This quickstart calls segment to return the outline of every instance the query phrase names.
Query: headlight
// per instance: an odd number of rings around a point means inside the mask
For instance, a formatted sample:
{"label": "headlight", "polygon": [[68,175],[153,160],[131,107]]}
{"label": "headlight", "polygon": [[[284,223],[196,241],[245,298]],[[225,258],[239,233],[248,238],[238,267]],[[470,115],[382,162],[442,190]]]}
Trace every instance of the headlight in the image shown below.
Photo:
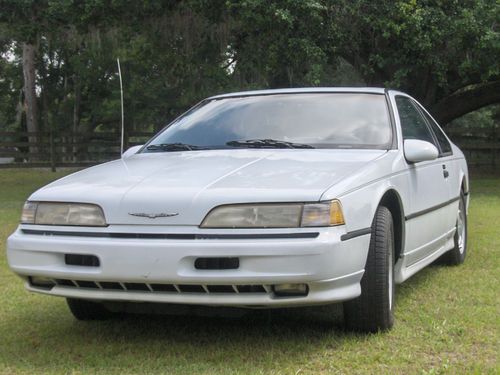
{"label": "headlight", "polygon": [[333,200],[334,201],[315,204],[305,204],[302,215],[301,226],[306,227],[311,227],[332,226],[345,224],[341,206],[339,201]]}
{"label": "headlight", "polygon": [[26,224],[57,225],[80,226],[107,226],[102,209],[98,206],[93,204],[77,203],[40,202],[28,202],[24,205],[21,219],[21,223]]}
{"label": "headlight", "polygon": [[206,228],[285,228],[308,227],[319,227],[339,225],[344,224],[344,220],[341,207],[339,201],[335,200],[327,202],[306,204],[299,203],[295,204],[249,204],[227,205],[217,207],[210,212],[202,222],[201,227]]}

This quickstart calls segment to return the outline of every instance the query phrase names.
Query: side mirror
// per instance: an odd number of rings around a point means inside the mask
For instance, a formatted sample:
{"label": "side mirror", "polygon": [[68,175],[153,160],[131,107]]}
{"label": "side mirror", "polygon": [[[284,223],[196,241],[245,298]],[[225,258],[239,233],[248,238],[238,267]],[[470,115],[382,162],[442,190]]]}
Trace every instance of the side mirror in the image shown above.
{"label": "side mirror", "polygon": [[439,152],[437,148],[432,144],[428,142],[420,140],[408,139],[404,141],[404,153],[406,160],[410,163],[415,163],[425,161],[435,160],[438,156]]}
{"label": "side mirror", "polygon": [[137,145],[129,148],[123,153],[122,158],[123,159],[125,159],[137,153],[138,150],[144,146],[142,145]]}

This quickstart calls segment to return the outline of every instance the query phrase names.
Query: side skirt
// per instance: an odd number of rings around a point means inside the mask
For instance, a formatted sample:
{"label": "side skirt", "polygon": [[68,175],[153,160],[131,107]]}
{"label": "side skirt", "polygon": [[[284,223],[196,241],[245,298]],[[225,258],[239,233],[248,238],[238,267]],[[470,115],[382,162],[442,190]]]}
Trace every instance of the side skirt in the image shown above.
{"label": "side skirt", "polygon": [[[403,254],[397,262],[395,266],[395,281],[398,285],[403,282],[433,262],[437,259],[442,255],[453,248],[454,244],[455,227],[449,231],[443,236],[447,238],[445,243],[441,246],[434,252],[430,254],[426,257],[412,264],[407,264],[408,258]],[[439,238],[436,242],[439,242]]]}

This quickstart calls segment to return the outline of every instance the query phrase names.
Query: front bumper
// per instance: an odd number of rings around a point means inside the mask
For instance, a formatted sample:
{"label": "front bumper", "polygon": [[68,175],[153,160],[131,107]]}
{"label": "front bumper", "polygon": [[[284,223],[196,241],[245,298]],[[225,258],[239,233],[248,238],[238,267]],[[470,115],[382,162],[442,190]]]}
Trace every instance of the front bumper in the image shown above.
{"label": "front bumper", "polygon": [[[25,279],[28,290],[57,296],[98,300],[260,307],[273,307],[324,304],[351,299],[360,295],[360,283],[366,261],[370,236],[364,235],[344,241],[339,238],[345,231],[344,227],[298,229],[293,231],[295,238],[285,238],[289,230],[270,230],[262,231],[234,230],[212,231],[191,227],[168,227],[111,226],[98,229],[100,236],[93,236],[90,229],[57,227],[57,235],[51,234],[55,227],[22,225],[9,238],[7,244],[8,263],[13,271]],[[195,268],[194,263],[198,257],[239,257],[239,267],[235,269],[200,270]],[[273,285],[285,283],[304,283],[308,285],[308,295],[299,297],[278,297],[273,291]],[[99,260],[99,267],[66,265],[65,254],[95,255]],[[60,282],[52,288],[38,288],[27,281],[33,276],[51,278]],[[145,238],[144,234],[170,233],[175,235],[164,238]],[[297,234],[315,232],[317,236],[306,238],[296,238]],[[140,238],[125,238],[139,231],[143,234]],[[109,233],[122,233],[124,238],[105,236]],[[25,230],[46,231],[27,234]],[[197,234],[196,239],[191,239],[187,233]],[[279,238],[269,238],[269,234],[277,234]],[[74,231],[85,231],[81,236]],[[119,285],[108,289],[106,285]],[[234,234],[243,236],[235,239]]]}

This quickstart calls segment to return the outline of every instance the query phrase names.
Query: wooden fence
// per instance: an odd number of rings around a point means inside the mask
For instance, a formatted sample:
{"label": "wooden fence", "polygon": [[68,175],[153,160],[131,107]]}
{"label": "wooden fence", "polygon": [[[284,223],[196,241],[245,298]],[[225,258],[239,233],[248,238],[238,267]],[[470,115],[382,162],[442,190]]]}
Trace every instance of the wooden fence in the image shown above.
{"label": "wooden fence", "polygon": [[[102,133],[98,132],[90,134],[62,133],[40,132],[36,133],[22,132],[0,132],[0,168],[35,167],[50,167],[54,169],[58,167],[81,167],[88,166],[119,158],[121,138],[120,133]],[[142,144],[153,136],[153,132],[133,132],[126,135],[124,140],[125,150],[129,147]]]}
{"label": "wooden fence", "polygon": [[[54,171],[56,167],[84,167],[119,158],[120,154],[120,133],[93,133],[89,135],[82,134],[64,133],[55,134],[50,132],[29,133],[25,132],[0,132],[0,168],[39,167],[51,167]],[[471,168],[480,167],[497,168],[500,160],[500,135],[498,129],[487,132],[480,132],[463,129],[446,129],[450,137],[464,152]],[[125,136],[125,148],[144,143],[153,136],[153,132],[131,132]]]}
{"label": "wooden fence", "polygon": [[469,167],[474,168],[481,167],[497,171],[500,161],[500,127],[497,126],[491,129],[482,130],[476,130],[460,128],[455,128],[446,129],[446,132],[449,137],[464,153],[468,163]]}

